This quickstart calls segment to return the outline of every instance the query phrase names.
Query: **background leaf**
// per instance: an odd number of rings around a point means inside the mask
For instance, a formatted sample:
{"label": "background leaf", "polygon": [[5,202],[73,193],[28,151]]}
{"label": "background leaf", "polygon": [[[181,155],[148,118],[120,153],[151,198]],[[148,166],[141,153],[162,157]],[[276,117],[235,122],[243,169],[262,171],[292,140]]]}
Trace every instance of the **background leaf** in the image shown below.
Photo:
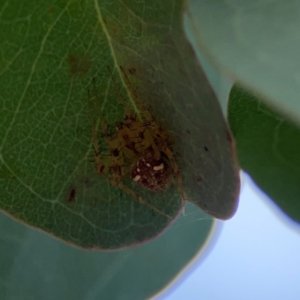
{"label": "background leaf", "polygon": [[228,118],[232,132],[236,140],[238,156],[241,167],[248,173],[259,187],[272,198],[275,203],[287,214],[296,221],[300,222],[300,187],[299,183],[300,173],[300,128],[288,120],[283,116],[266,106],[262,100],[254,94],[248,92],[239,85],[235,85],[231,90],[228,111]]}
{"label": "background leaf", "polygon": [[[49,7],[48,1],[31,1],[31,7],[20,1],[10,1],[1,5],[1,32],[0,85],[2,89],[0,118],[1,208],[22,221],[42,229],[66,241],[85,248],[113,249],[144,242],[158,235],[171,222],[166,217],[159,215],[109,184],[107,179],[101,180],[96,172],[94,164],[88,161],[93,153],[91,141],[91,120],[88,109],[89,94],[93,88],[103,108],[106,121],[112,126],[124,118],[124,108],[119,104],[122,96],[135,113],[140,113],[136,107],[136,99],[149,106],[157,121],[165,127],[172,137],[183,179],[184,188],[188,198],[213,216],[223,219],[230,218],[235,211],[239,186],[238,169],[235,159],[234,145],[211,87],[196,61],[193,53],[183,34],[181,21],[182,1],[106,1],[88,0],[83,2],[55,0]],[[135,187],[129,182],[125,182],[154,206],[175,218],[181,206],[181,200],[175,185],[165,192],[154,194]],[[122,74],[119,65],[127,72],[127,79]],[[114,81],[107,67],[114,73]]]}
{"label": "background leaf", "polygon": [[139,299],[147,299],[171,282],[187,263],[191,261],[199,251],[207,246],[207,239],[211,236],[215,223],[211,217],[205,214],[192,204],[188,204],[186,208],[186,216],[182,216],[176,220],[169,230],[154,241],[134,248],[113,252],[106,252],[102,253],[85,251],[71,247],[37,231],[19,224],[2,214],[0,216],[0,225],[2,229],[0,236],[0,249],[1,253],[0,264],[0,299],[6,299],[81,300],[112,299],[116,300]]}
{"label": "background leaf", "polygon": [[228,74],[233,81],[239,81],[245,86],[254,90],[260,94],[262,99],[279,111],[285,113],[299,123],[300,110],[299,93],[300,95],[299,74],[300,63],[298,57],[300,49],[299,31],[300,25],[299,13],[300,3],[295,0],[282,1],[278,0],[259,0],[249,1],[221,0],[215,1],[205,0],[189,0],[185,17],[187,34],[192,38],[194,48],[204,53]]}

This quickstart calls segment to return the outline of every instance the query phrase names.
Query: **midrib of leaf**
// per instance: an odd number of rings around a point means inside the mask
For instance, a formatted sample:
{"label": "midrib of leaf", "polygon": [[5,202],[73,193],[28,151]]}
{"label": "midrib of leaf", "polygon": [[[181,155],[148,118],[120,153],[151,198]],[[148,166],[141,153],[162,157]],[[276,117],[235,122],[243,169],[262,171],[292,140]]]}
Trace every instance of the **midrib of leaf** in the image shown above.
{"label": "midrib of leaf", "polygon": [[98,4],[98,0],[94,0],[95,8],[97,13],[97,17],[100,24],[107,39],[108,44],[110,49],[114,64],[114,66],[117,71],[120,78],[122,84],[125,88],[132,107],[135,113],[141,121],[141,115],[139,110],[126,84],[120,70],[119,66],[118,66],[114,48],[113,48],[111,39],[104,22],[103,21],[101,10]]}

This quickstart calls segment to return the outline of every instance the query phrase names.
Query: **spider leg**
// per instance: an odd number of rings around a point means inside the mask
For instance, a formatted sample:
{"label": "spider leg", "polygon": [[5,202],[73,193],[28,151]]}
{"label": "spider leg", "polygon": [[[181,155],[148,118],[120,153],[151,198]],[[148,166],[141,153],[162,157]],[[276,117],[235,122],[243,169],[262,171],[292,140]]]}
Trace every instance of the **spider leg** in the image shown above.
{"label": "spider leg", "polygon": [[143,136],[142,140],[136,143],[135,147],[138,151],[139,153],[143,153],[148,149],[152,149],[155,159],[159,160],[160,158],[160,153],[159,149],[156,144],[150,131],[146,128],[142,131],[141,131]]}
{"label": "spider leg", "polygon": [[155,159],[159,160],[161,155],[160,152],[160,150],[158,148],[151,135],[148,131],[149,130],[146,130],[145,135],[149,140],[150,145],[154,152],[154,155]]}

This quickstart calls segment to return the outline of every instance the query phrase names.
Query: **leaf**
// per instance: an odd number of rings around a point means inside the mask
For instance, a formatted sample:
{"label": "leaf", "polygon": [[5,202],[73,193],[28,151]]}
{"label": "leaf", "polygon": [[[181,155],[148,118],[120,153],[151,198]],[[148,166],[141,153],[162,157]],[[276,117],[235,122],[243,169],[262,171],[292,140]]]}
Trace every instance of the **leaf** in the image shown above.
{"label": "leaf", "polygon": [[241,167],[247,172],[261,189],[270,196],[273,200],[285,213],[298,222],[300,221],[300,190],[299,186],[300,170],[300,160],[299,156],[300,148],[300,128],[288,120],[282,115],[276,112],[265,105],[263,100],[256,95],[247,91],[242,87],[236,84],[231,90],[228,111],[228,116],[231,129],[236,140],[238,156]]}
{"label": "leaf", "polygon": [[[14,1],[1,5],[2,30],[0,36],[2,54],[0,62],[0,84],[2,88],[0,120],[0,160],[3,173],[0,179],[0,207],[16,218],[41,229],[63,240],[81,247],[97,249],[116,249],[144,242],[158,235],[170,224],[170,220],[137,201],[120,189],[110,185],[107,178],[101,179],[98,175],[93,160],[92,135],[92,121],[88,106],[91,95],[101,103],[105,120],[112,128],[125,117],[120,99],[125,100],[136,114],[141,114],[136,105],[137,99],[149,108],[156,119],[170,134],[174,143],[174,150],[183,179],[184,191],[189,199],[213,216],[224,219],[231,217],[236,209],[236,199],[238,191],[238,173],[234,155],[234,146],[209,83],[198,65],[182,31],[181,17],[182,1],[147,1],[143,2],[127,1],[56,1],[50,6],[45,0],[32,2],[33,9]],[[149,203],[161,211],[175,218],[181,208],[182,202],[175,183],[171,188],[161,193],[153,193],[136,187],[128,180],[123,182],[137,192]],[[125,70],[126,78],[121,71],[120,66]]]}
{"label": "leaf", "polygon": [[299,16],[300,2],[291,0],[285,1],[278,0],[268,1],[261,0],[247,1],[230,1],[220,0],[216,1],[206,0],[190,0],[185,17],[187,34],[193,41],[193,46],[198,51],[205,54],[223,69],[233,81],[238,81],[248,88],[260,94],[263,101],[281,113],[285,114],[299,124],[300,108],[299,96],[300,92],[299,77],[299,49],[300,45],[299,34],[300,21]]}
{"label": "leaf", "polygon": [[0,227],[7,229],[0,234],[1,263],[0,275],[1,279],[0,294],[0,299],[41,299],[45,300],[60,299],[84,300],[107,299],[121,300],[128,299],[148,299],[167,285],[178,276],[182,269],[186,265],[207,247],[207,239],[211,236],[215,223],[212,218],[206,215],[191,203],[186,206],[186,216],[182,216],[176,220],[167,232],[155,240],[135,248],[111,252],[95,252],[85,251],[71,247],[39,232],[15,222],[2,214],[0,216]]}

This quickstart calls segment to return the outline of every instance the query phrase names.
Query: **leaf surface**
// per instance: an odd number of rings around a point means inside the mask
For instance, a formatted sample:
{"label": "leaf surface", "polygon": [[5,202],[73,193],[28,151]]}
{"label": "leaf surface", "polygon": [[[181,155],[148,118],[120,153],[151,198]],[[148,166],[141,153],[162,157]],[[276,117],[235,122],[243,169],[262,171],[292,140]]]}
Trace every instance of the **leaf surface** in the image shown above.
{"label": "leaf surface", "polygon": [[289,216],[299,223],[300,219],[300,187],[299,183],[300,173],[300,160],[299,156],[300,148],[300,128],[296,125],[264,104],[261,98],[252,93],[248,92],[239,85],[235,85],[231,91],[228,112],[228,117],[232,132],[236,140],[238,156],[241,167],[247,172],[261,189]]}
{"label": "leaf surface", "polygon": [[147,299],[157,293],[177,277],[182,270],[201,251],[207,249],[207,242],[210,238],[215,225],[215,221],[192,204],[188,204],[186,208],[186,216],[181,216],[175,221],[167,232],[155,240],[131,249],[109,252],[93,252],[75,248],[60,242],[42,233],[17,223],[2,214],[0,216],[0,227],[7,229],[0,233],[1,266],[0,273],[1,280],[0,287],[0,299],[17,299],[28,300],[33,299],[56,300],[87,300],[110,299],[120,300],[133,299]]}
{"label": "leaf surface", "polygon": [[300,41],[299,36],[300,20],[299,16],[300,2],[296,0],[289,0],[285,1],[277,0],[270,1],[266,0],[243,1],[229,0],[219,0],[215,1],[207,0],[189,0],[186,17],[186,31],[193,41],[194,48],[198,51],[205,54],[221,68],[223,74],[227,72],[228,76],[231,80],[240,82],[249,89],[259,93],[261,98],[278,111],[285,114],[299,124],[300,116],[300,107],[299,96],[300,92],[299,77],[300,62],[298,58],[300,49]]}
{"label": "leaf surface", "polygon": [[[210,85],[195,59],[194,54],[184,36],[181,23],[182,5],[181,1],[75,1],[56,0],[50,5],[45,1],[33,1],[31,8],[17,1],[12,1],[2,4],[0,20],[3,28],[1,32],[0,84],[2,88],[0,120],[0,171],[1,208],[18,219],[52,234],[61,239],[81,247],[99,249],[116,249],[144,242],[158,235],[170,224],[170,219],[141,204],[119,188],[109,184],[108,177],[102,178],[98,175],[93,161],[92,132],[93,122],[89,108],[89,101],[93,96],[101,107],[105,121],[113,131],[117,122],[124,121],[124,101],[136,115],[144,114],[137,106],[137,100],[147,106],[156,120],[171,136],[174,143],[173,152],[176,157],[183,179],[183,187],[188,199],[216,218],[227,219],[235,212],[239,182],[233,143]],[[134,186],[129,177],[124,183],[162,212],[176,218],[183,204],[175,182],[167,191],[159,193],[150,192]],[[103,138],[103,132],[99,131],[99,139]],[[94,111],[100,121],[101,116]]]}

